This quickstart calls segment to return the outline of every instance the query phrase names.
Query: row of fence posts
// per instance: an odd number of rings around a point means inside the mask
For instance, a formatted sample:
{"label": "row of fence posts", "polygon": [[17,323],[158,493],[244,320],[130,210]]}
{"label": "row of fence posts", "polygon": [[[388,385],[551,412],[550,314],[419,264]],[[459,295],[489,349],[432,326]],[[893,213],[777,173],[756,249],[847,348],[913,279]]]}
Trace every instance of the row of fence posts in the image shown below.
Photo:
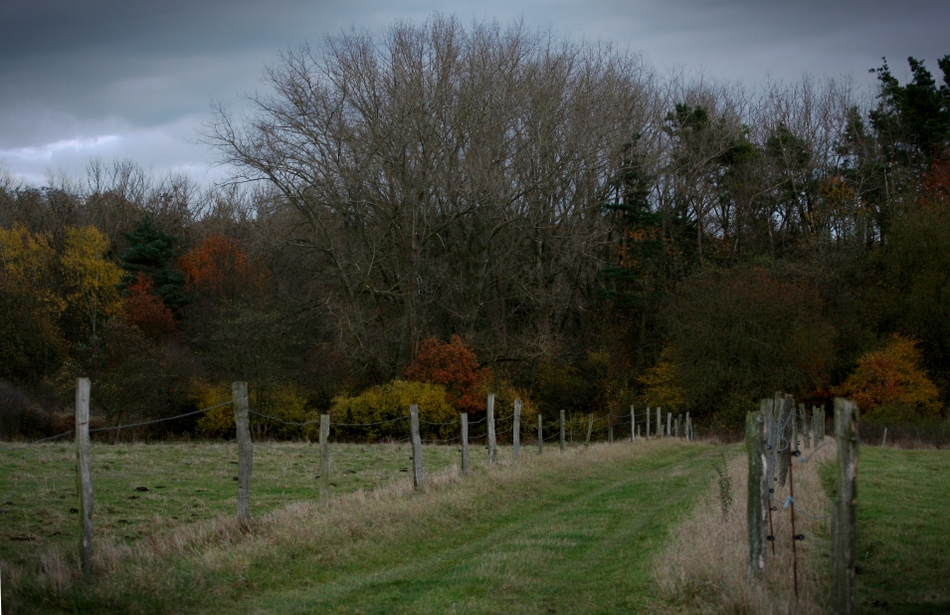
{"label": "row of fence posts", "polygon": [[[79,514],[81,526],[81,563],[83,572],[88,573],[91,567],[93,535],[92,522],[93,496],[90,467],[89,415],[91,388],[89,379],[80,377],[77,381],[76,398],[77,489],[79,494]],[[250,490],[253,467],[253,446],[250,429],[250,409],[247,382],[233,382],[232,397],[239,457],[237,508],[237,521],[246,529],[250,518]],[[667,413],[664,425],[662,409],[647,407],[645,417],[645,438],[651,440],[651,422],[655,421],[654,437],[680,437],[681,429],[684,437],[691,442],[695,438],[689,413],[673,417],[672,413]],[[330,451],[328,442],[331,422],[328,413],[320,416],[319,442],[320,460],[319,475],[319,502],[325,506],[329,500]],[[414,487],[421,488],[424,483],[422,446],[418,405],[410,405],[410,421]],[[488,463],[493,464],[497,458],[497,441],[495,423],[495,395],[489,394],[487,400],[487,417]],[[461,469],[464,474],[470,473],[468,412],[460,415],[461,441]],[[512,439],[513,458],[517,460],[521,453],[521,400],[514,400]],[[561,410],[559,420],[559,443],[561,452],[566,451],[566,410]],[[635,406],[630,406],[631,443],[641,437]],[[544,441],[543,420],[539,413],[537,429],[538,455],[542,454]],[[594,415],[590,413],[585,446],[589,445],[593,429]],[[608,423],[608,440],[614,442],[612,413]]]}
{"label": "row of fence posts", "polygon": [[[748,499],[747,518],[749,551],[748,570],[751,580],[764,578],[769,544],[774,555],[776,538],[772,531],[772,512],[777,509],[771,504],[776,482],[783,487],[788,479],[792,537],[794,589],[797,598],[797,542],[804,537],[796,533],[793,468],[792,460],[800,455],[799,442],[806,448],[817,447],[825,438],[825,410],[813,407],[811,421],[807,417],[803,404],[796,409],[793,396],[776,394],[775,398],[762,400],[759,412],[748,413],[746,424],[746,447],[748,455]],[[856,496],[858,407],[852,402],[838,398],[834,402],[835,439],[837,444],[838,466],[836,497],[832,512],[832,576],[830,604],[833,613],[847,615],[854,612],[856,557]]]}

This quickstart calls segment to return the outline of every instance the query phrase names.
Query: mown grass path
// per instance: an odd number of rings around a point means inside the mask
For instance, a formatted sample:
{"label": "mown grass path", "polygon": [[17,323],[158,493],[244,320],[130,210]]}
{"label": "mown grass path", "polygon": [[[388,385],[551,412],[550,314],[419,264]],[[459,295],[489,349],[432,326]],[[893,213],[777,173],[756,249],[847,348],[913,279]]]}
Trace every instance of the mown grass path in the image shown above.
{"label": "mown grass path", "polygon": [[[416,519],[394,520],[389,527],[371,527],[344,546],[331,540],[319,557],[287,552],[283,562],[277,554],[262,556],[258,566],[249,566],[244,580],[251,589],[232,596],[232,610],[254,613],[588,613],[642,612],[656,598],[652,586],[653,559],[672,525],[688,512],[695,498],[708,487],[712,474],[709,462],[720,451],[706,445],[652,444],[599,446],[587,451],[545,454],[550,460],[528,462],[528,467],[492,471],[414,496]],[[445,501],[445,489],[453,492],[456,502]],[[222,612],[222,603],[209,607],[207,612]]]}

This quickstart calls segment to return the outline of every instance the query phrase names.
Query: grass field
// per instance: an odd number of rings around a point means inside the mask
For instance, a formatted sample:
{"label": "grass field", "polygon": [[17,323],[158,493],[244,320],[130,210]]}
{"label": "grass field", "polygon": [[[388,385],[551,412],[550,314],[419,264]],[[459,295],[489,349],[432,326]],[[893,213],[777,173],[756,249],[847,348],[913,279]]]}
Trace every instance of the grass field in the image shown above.
{"label": "grass field", "polygon": [[[826,585],[827,521],[800,522],[808,538],[800,555],[809,608],[790,599],[789,579],[781,578],[763,594],[744,586],[743,455],[741,446],[655,441],[570,449],[564,454],[549,446],[541,458],[528,448],[521,463],[503,462],[487,469],[484,449],[476,449],[476,469],[469,477],[457,474],[458,451],[453,447],[426,447],[427,487],[413,491],[407,445],[333,446],[333,500],[328,510],[315,505],[317,448],[303,444],[258,445],[255,449],[251,530],[243,531],[233,521],[236,485],[233,445],[187,444],[101,446],[95,451],[97,548],[94,575],[84,582],[76,576],[77,519],[65,507],[73,505],[72,448],[58,445],[3,451],[0,493],[22,489],[0,508],[4,612],[161,613],[611,613],[756,613],[764,603],[774,612],[820,612]],[[950,532],[950,451],[862,447],[859,469],[859,542],[858,613],[950,614]],[[817,515],[827,500],[817,479],[811,485],[805,467],[824,462],[827,479],[833,456],[828,449],[801,469],[799,503]],[[734,506],[725,518],[715,467],[729,467]],[[788,562],[772,567],[786,577]]]}
{"label": "grass field", "polygon": [[[91,458],[94,493],[94,527],[96,539],[135,541],[184,523],[234,514],[236,509],[238,462],[236,443],[159,443],[155,444],[93,444]],[[72,549],[78,544],[79,534],[75,480],[75,447],[70,444],[50,444],[30,448],[14,445],[0,445],[0,568],[25,565],[39,553],[54,548]],[[257,516],[299,500],[316,499],[318,491],[319,447],[302,443],[255,444],[250,514]],[[383,486],[395,480],[411,480],[411,447],[407,444],[361,446],[342,444],[332,446],[331,493],[337,495]],[[448,446],[427,446],[423,457],[428,471],[441,472],[459,462],[458,448]],[[488,463],[485,447],[471,447],[471,464],[477,468]]]}

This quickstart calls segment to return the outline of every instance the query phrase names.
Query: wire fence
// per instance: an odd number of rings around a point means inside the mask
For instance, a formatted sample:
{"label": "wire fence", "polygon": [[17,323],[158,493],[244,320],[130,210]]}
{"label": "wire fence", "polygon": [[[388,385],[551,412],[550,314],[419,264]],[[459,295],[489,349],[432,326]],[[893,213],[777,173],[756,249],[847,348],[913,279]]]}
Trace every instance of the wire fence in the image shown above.
{"label": "wire fence", "polygon": [[[127,442],[119,446],[101,441],[87,450],[89,461],[85,471],[77,462],[76,447],[91,434],[107,434],[196,417],[232,405],[238,417],[238,398],[173,416],[91,428],[87,418],[79,428],[27,443],[0,443],[0,512],[6,525],[20,528],[6,545],[0,540],[0,558],[16,561],[20,554],[9,547],[19,541],[63,543],[75,530],[64,530],[63,522],[76,515],[87,516],[81,495],[86,489],[95,494],[97,531],[118,539],[136,540],[157,531],[155,524],[173,524],[230,514],[250,492],[250,508],[256,515],[294,500],[325,499],[324,488],[337,494],[360,489],[374,489],[410,473],[420,481],[423,456],[427,472],[484,470],[499,459],[499,447],[505,444],[507,460],[519,454],[518,445],[541,444],[558,440],[575,447],[595,441],[635,440],[650,420],[658,421],[659,409],[640,413],[562,414],[556,418],[540,417],[540,432],[535,412],[522,413],[519,402],[513,411],[496,414],[486,411],[467,418],[468,436],[462,438],[462,417],[446,420],[426,416],[424,409],[418,419],[419,432],[412,433],[410,415],[383,417],[374,421],[333,420],[328,416],[300,421],[250,408],[246,403],[246,429],[257,435],[249,440],[253,458],[253,489],[250,488],[251,466],[238,439],[202,443],[197,453],[192,442]],[[300,430],[304,439],[279,443],[265,436],[272,424]],[[56,511],[57,523],[43,525],[37,521],[49,510]],[[329,464],[331,445],[333,464]]]}

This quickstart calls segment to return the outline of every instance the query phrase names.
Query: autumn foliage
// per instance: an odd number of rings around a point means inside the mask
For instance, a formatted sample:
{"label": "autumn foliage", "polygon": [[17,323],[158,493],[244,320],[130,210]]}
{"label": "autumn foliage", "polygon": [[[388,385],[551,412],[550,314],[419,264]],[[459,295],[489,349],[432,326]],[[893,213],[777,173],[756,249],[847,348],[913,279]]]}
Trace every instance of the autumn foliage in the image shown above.
{"label": "autumn foliage", "polygon": [[218,235],[206,239],[197,247],[181,257],[178,264],[185,276],[186,289],[205,293],[218,299],[234,299],[244,291],[258,287],[262,277],[250,264],[247,253],[236,240]]}
{"label": "autumn foliage", "polygon": [[442,385],[446,389],[449,402],[460,412],[470,412],[483,411],[485,407],[485,393],[482,387],[493,377],[490,368],[480,367],[475,355],[458,335],[453,335],[448,343],[441,342],[435,338],[428,338],[421,343],[417,355],[405,372],[405,376],[408,380]]}
{"label": "autumn foliage", "polygon": [[158,296],[153,293],[154,283],[145,273],[139,272],[135,280],[128,288],[128,295],[125,300],[125,317],[127,321],[141,329],[146,335],[155,340],[163,339],[176,331],[176,323],[173,313]]}
{"label": "autumn foliage", "polygon": [[939,418],[940,405],[938,389],[931,381],[922,367],[922,355],[914,340],[895,334],[889,343],[882,349],[865,353],[858,361],[858,367],[835,392],[839,395],[851,398],[859,407],[866,417],[902,421]]}

